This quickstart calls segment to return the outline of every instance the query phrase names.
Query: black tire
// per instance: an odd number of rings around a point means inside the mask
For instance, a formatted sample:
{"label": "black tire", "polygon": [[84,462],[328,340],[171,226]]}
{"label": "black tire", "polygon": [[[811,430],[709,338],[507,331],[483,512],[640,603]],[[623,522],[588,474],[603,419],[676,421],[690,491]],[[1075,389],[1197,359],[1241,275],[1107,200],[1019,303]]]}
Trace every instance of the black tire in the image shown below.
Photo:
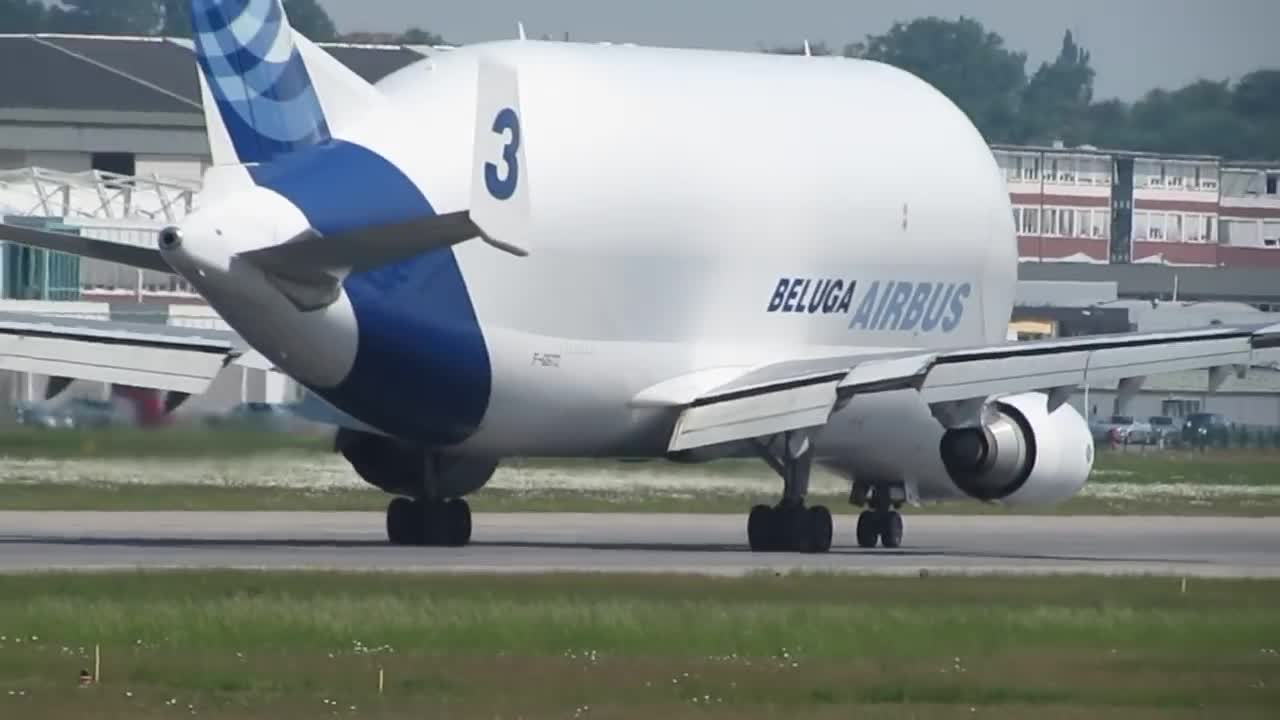
{"label": "black tire", "polygon": [[445,502],[437,500],[424,500],[415,501],[422,523],[419,544],[427,546],[445,546],[449,544],[449,509]]}
{"label": "black tire", "polygon": [[897,511],[887,511],[882,514],[880,525],[880,536],[881,544],[886,548],[897,548],[901,546],[904,530],[903,519]]}
{"label": "black tire", "polygon": [[389,503],[386,513],[386,529],[389,542],[394,545],[409,545],[416,544],[416,529],[420,527],[417,503],[405,497],[396,497]]}
{"label": "black tire", "polygon": [[465,499],[458,498],[445,503],[443,515],[446,544],[453,547],[462,547],[469,543],[472,531],[472,520],[469,505]]}
{"label": "black tire", "polygon": [[774,514],[772,508],[765,505],[756,505],[751,509],[748,520],[748,538],[750,549],[756,552],[763,552],[772,550],[774,545]]}
{"label": "black tire", "polygon": [[814,506],[807,511],[809,536],[807,552],[814,553],[824,553],[829,551],[832,543],[833,535],[833,523],[832,516],[828,508],[824,506]]}
{"label": "black tire", "polygon": [[872,511],[862,511],[859,516],[856,529],[856,537],[859,547],[867,549],[876,547],[880,534],[880,526],[878,514]]}

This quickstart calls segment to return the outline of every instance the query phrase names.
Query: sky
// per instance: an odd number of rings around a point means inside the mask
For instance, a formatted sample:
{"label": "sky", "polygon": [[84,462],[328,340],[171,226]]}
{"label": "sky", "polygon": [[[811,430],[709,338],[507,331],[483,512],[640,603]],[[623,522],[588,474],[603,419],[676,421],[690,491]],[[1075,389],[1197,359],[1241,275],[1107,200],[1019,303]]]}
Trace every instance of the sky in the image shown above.
{"label": "sky", "polygon": [[1201,78],[1216,80],[1233,79],[1260,67],[1280,68],[1280,0],[822,0],[451,0],[320,0],[341,31],[397,31],[415,25],[442,35],[451,42],[467,43],[515,37],[517,20],[523,22],[531,38],[549,34],[558,39],[567,31],[573,40],[627,42],[654,45],[742,50],[823,41],[834,49],[888,29],[894,21],[930,15],[973,17],[1004,37],[1007,47],[1028,53],[1028,73],[1057,54],[1064,30],[1070,28],[1080,44],[1090,51],[1096,72],[1095,98],[1133,100],[1154,87],[1176,88]]}

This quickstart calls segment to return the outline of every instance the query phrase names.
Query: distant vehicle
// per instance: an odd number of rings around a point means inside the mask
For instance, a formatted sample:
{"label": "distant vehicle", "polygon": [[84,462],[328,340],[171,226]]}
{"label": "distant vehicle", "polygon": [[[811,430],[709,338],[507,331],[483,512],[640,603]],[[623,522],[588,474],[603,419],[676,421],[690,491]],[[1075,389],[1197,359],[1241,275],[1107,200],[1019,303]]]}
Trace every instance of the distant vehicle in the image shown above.
{"label": "distant vehicle", "polygon": [[222,415],[216,415],[209,418],[210,424],[248,429],[271,430],[283,431],[289,429],[295,420],[294,415],[286,405],[263,402],[245,402],[236,405]]}
{"label": "distant vehicle", "polygon": [[1148,422],[1151,429],[1151,443],[1159,443],[1170,444],[1177,441],[1180,435],[1180,427],[1173,417],[1165,416],[1153,416],[1148,418]]}
{"label": "distant vehicle", "polygon": [[49,429],[97,428],[122,425],[129,425],[133,423],[132,413],[114,402],[82,398],[73,398],[64,403],[56,405],[38,403],[29,403],[18,407],[16,419],[19,424]]}
{"label": "distant vehicle", "polygon": [[1132,416],[1120,415],[1114,415],[1091,423],[1091,429],[1096,442],[1107,442],[1113,436],[1121,442],[1128,444],[1145,444],[1153,442],[1153,434],[1151,425]]}
{"label": "distant vehicle", "polygon": [[1194,445],[1225,445],[1228,439],[1230,428],[1229,422],[1223,415],[1216,413],[1195,413],[1187,416],[1182,431],[1183,442]]}

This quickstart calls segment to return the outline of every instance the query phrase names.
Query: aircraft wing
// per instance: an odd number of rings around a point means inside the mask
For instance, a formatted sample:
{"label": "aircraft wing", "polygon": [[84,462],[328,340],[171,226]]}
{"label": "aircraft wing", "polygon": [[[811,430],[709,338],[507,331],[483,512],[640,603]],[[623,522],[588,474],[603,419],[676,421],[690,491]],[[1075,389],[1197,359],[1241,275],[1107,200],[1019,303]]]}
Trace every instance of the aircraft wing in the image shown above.
{"label": "aircraft wing", "polygon": [[1200,369],[1209,371],[1209,390],[1215,390],[1232,372],[1241,374],[1259,359],[1259,352],[1280,347],[1280,324],[1254,327],[1223,327],[1159,333],[1134,333],[1010,343],[961,349],[907,351],[788,361],[747,370],[726,381],[724,373],[711,373],[667,383],[638,395],[634,404],[677,407],[680,411],[669,445],[670,453],[825,425],[831,414],[855,395],[905,389],[918,390],[940,421],[951,427],[978,423],[983,406],[991,396],[1044,391],[1051,410],[1066,402],[1078,386],[1118,380],[1135,391],[1146,375]]}
{"label": "aircraft wing", "polygon": [[228,331],[193,329],[154,324],[56,318],[28,313],[0,313],[0,369],[42,374],[57,378],[79,379],[158,389],[189,395],[203,392],[223,368],[248,354],[237,335]]}

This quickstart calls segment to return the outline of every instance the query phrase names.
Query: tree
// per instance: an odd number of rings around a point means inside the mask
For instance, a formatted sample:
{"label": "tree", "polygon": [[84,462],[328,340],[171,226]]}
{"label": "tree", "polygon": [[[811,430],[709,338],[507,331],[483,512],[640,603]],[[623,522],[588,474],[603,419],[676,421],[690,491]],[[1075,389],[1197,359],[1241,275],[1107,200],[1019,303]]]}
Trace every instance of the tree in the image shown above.
{"label": "tree", "polygon": [[1236,87],[1233,98],[1233,110],[1239,114],[1252,118],[1269,119],[1273,122],[1280,121],[1280,70],[1260,70],[1244,75]]}
{"label": "tree", "polygon": [[[315,0],[284,0],[283,5],[291,26],[297,31],[312,40],[332,40],[337,38],[337,31],[331,19]],[[189,37],[193,31],[190,16],[191,0],[160,0],[161,16],[160,31],[164,36]]]}
{"label": "tree", "polygon": [[292,27],[307,38],[314,41],[330,41],[338,38],[338,34],[335,24],[325,10],[319,4],[317,0],[284,0],[284,8]]}
{"label": "tree", "polygon": [[1021,92],[1026,83],[1025,67],[1026,55],[1005,49],[1001,36],[989,32],[976,20],[964,17],[954,21],[931,17],[905,23],[897,22],[886,34],[868,37],[865,42],[847,46],[844,54],[885,62],[915,74],[939,89],[961,108],[990,141],[1008,141],[1014,139]]}
{"label": "tree", "polygon": [[1069,144],[1080,144],[1088,134],[1087,122],[1088,110],[1092,100],[1095,72],[1089,64],[1090,54],[1075,43],[1071,31],[1066,30],[1060,52],[1054,63],[1043,63],[1030,80],[1023,94],[1022,105],[1022,127],[1017,140],[1045,143],[1059,139]]}
{"label": "tree", "polygon": [[415,26],[410,28],[400,35],[398,42],[402,44],[411,45],[427,45],[432,46],[448,44],[441,35],[427,31]]}
{"label": "tree", "polygon": [[46,28],[46,20],[47,8],[38,0],[0,0],[0,32],[11,33],[21,33],[38,32]]}
{"label": "tree", "polygon": [[61,0],[60,4],[50,8],[46,16],[46,31],[55,32],[146,35],[154,33],[159,27],[163,11],[163,0]]}
{"label": "tree", "polygon": [[191,6],[190,0],[163,0],[163,15],[160,33],[165,36],[172,37],[190,37],[192,33],[192,26],[190,14]]}

